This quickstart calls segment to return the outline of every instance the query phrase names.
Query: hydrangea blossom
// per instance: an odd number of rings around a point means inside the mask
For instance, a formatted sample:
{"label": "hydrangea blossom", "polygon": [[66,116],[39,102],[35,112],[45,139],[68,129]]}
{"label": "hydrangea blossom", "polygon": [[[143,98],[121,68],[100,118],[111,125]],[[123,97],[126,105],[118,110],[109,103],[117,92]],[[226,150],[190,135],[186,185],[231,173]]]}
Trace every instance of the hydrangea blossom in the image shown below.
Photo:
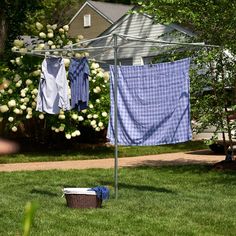
{"label": "hydrangea blossom", "polygon": [[11,107],[15,107],[16,105],[16,101],[13,99],[8,102],[9,109]]}
{"label": "hydrangea blossom", "polygon": [[0,112],[2,113],[6,113],[9,109],[7,105],[3,105],[1,106],[0,107]]}

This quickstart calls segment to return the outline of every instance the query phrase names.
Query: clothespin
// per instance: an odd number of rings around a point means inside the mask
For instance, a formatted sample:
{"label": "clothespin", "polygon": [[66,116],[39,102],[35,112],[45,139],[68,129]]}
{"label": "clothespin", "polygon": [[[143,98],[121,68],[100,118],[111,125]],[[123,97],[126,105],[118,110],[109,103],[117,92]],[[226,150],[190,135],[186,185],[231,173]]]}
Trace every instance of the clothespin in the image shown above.
{"label": "clothespin", "polygon": [[50,56],[50,52],[48,51],[46,51],[44,55],[45,55],[45,60],[49,54]]}

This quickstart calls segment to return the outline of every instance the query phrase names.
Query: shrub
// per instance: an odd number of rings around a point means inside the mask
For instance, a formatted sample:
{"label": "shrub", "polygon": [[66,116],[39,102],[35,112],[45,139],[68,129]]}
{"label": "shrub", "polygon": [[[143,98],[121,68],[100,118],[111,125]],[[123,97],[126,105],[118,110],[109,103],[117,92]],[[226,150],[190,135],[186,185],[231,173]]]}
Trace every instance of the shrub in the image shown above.
{"label": "shrub", "polygon": [[[16,39],[13,44],[12,52],[18,51],[22,54],[16,54],[15,58],[11,60],[8,66],[4,65],[0,67],[0,120],[4,125],[6,131],[20,135],[37,139],[43,139],[53,133],[59,135],[63,134],[68,140],[81,134],[80,127],[91,127],[94,131],[99,132],[106,129],[108,123],[109,103],[109,74],[100,68],[99,64],[90,59],[90,74],[89,78],[90,84],[90,95],[89,108],[80,112],[73,110],[66,112],[62,111],[57,115],[50,115],[36,111],[36,107],[38,88],[41,71],[41,66],[43,58],[26,54],[28,50],[24,41],[20,39]],[[35,24],[39,39],[33,48],[38,50],[43,49],[49,49],[62,48],[63,46],[78,42],[84,38],[80,35],[75,39],[69,39],[67,35],[68,27],[67,25],[60,28],[56,25],[43,25],[38,22]],[[79,58],[85,56],[90,56],[85,52],[77,53],[67,52],[63,52],[66,69],[68,69],[70,61],[69,58],[73,56]],[[58,51],[53,53],[58,56]]]}

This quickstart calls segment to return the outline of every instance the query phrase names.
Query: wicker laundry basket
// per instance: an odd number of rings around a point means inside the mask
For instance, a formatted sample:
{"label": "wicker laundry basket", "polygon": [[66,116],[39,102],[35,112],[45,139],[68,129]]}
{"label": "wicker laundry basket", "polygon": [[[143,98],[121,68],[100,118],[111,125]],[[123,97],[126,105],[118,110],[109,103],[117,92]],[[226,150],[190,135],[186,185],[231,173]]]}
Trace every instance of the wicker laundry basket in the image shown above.
{"label": "wicker laundry basket", "polygon": [[68,207],[73,208],[100,208],[102,205],[102,200],[98,198],[96,192],[92,190],[89,189],[91,188],[64,188],[64,193]]}

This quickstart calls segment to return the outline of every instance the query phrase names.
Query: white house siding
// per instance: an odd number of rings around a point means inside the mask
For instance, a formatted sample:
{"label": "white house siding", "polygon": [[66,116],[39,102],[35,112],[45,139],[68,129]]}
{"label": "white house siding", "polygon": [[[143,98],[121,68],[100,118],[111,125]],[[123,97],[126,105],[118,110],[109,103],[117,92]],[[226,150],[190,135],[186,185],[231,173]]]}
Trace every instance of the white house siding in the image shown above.
{"label": "white house siding", "polygon": [[[174,26],[170,25],[157,24],[153,22],[152,18],[146,15],[140,14],[134,14],[125,16],[116,23],[101,35],[107,35],[115,33],[120,34],[140,37],[145,38],[145,37],[155,39],[170,41],[176,41],[179,39],[174,36],[169,34],[176,31],[180,32],[178,28],[178,31]],[[140,42],[128,42],[122,46],[127,46],[127,48],[120,48],[118,52],[118,58],[122,59],[129,58],[133,58],[133,64],[143,64],[143,58],[151,57],[160,53],[163,53],[165,49],[161,47],[157,47],[156,48],[157,44],[146,43]],[[96,57],[97,60],[110,61],[114,59],[114,54],[111,49],[110,51],[102,54]],[[104,46],[113,45],[113,42],[111,42],[111,37],[92,44],[94,46]],[[126,42],[118,37],[118,44]],[[187,35],[183,32],[179,33],[184,37]],[[153,48],[148,46],[153,45]]]}

